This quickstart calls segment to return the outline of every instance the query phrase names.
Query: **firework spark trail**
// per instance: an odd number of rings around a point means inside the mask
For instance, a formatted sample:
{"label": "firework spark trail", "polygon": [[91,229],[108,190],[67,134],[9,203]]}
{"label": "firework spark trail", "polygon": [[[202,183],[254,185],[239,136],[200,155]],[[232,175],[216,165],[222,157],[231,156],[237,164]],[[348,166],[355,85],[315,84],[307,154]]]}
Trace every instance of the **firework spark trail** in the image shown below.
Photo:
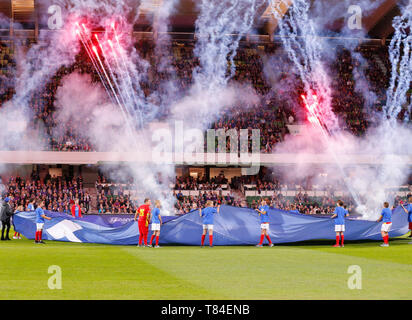
{"label": "firework spark trail", "polygon": [[[93,45],[92,49],[96,56],[98,60],[106,78],[112,91],[115,98],[120,108],[125,121],[127,130],[132,138],[133,138],[133,140],[136,145],[136,135],[135,135],[126,112],[125,108],[120,101],[116,92],[113,86],[107,73],[101,60],[98,52],[96,47],[94,46]],[[136,147],[137,149],[137,144]]]}
{"label": "firework spark trail", "polygon": [[[121,110],[124,119],[126,123],[127,130],[132,137],[134,137],[132,127],[130,123],[129,118],[127,115],[127,111],[120,101],[117,93],[112,84],[110,79],[100,58],[97,50],[94,45],[91,49],[90,47],[87,38],[88,31],[85,25],[82,23],[83,32],[78,23],[75,24],[79,27],[78,33],[85,48],[92,62],[95,69],[98,74],[110,98],[115,100],[113,102],[118,104]],[[104,53],[103,49],[98,39],[97,35],[95,35],[96,40],[97,40],[102,51]],[[108,84],[111,90],[112,94],[110,94],[110,90],[107,87],[106,83]],[[95,53],[96,58],[93,56],[92,51]],[[98,64],[96,60],[98,60],[100,66],[99,68]],[[105,77],[106,81],[103,81]]]}
{"label": "firework spark trail", "polygon": [[[123,105],[120,100],[118,95],[112,83],[98,52],[97,48],[94,46],[89,50],[94,52],[96,60],[95,68],[98,73],[103,73],[102,77],[105,78],[113,94],[115,100],[114,104],[120,105],[119,106],[126,124],[126,131],[130,138],[129,140],[134,150],[141,150],[141,148],[138,144],[138,135],[131,124],[131,121],[139,119],[137,117],[131,117],[129,112],[126,111],[131,109],[136,115],[136,111],[133,107],[133,103]],[[145,171],[140,171],[134,171],[139,181],[142,181],[146,185],[150,185],[151,189],[147,191],[154,195],[167,203],[167,196],[162,196],[162,186],[157,183],[154,174],[149,174]],[[116,38],[120,55],[122,56],[125,72],[120,68],[114,73],[112,69],[112,78],[115,79],[114,74],[127,74],[129,81],[129,87],[124,80],[124,85],[120,86],[122,88],[126,88],[130,90],[135,98],[135,104],[139,107],[136,96],[135,96],[129,72],[127,68],[126,59],[121,55],[123,51],[116,33]],[[145,141],[149,141],[146,136],[144,129],[141,133]],[[99,41],[99,46],[102,50],[103,56],[105,53],[104,48],[101,46]],[[113,56],[117,58],[115,50],[113,50]],[[109,61],[105,58],[105,61],[109,67]],[[141,112],[140,114],[141,123],[143,123]],[[87,47],[87,41],[82,43]],[[122,92],[118,87],[117,92]],[[83,30],[87,30],[83,24]],[[114,85],[116,86],[117,81],[114,81]],[[93,59],[93,55],[91,55],[90,59]],[[123,77],[117,77],[121,79]],[[100,68],[97,66],[100,65]],[[94,37],[98,40],[98,38]],[[129,95],[131,97],[130,92]]]}
{"label": "firework spark trail", "polygon": [[[354,189],[348,182],[341,162],[336,153],[330,140],[330,133],[339,128],[336,116],[332,111],[331,102],[332,102],[330,85],[331,81],[326,71],[327,69],[322,62],[322,56],[323,50],[322,39],[317,37],[315,27],[313,21],[308,17],[309,3],[304,0],[295,0],[290,7],[288,2],[271,0],[270,6],[273,16],[277,19],[282,41],[285,49],[298,71],[306,93],[309,98],[309,102],[304,98],[305,106],[310,114],[308,118],[312,124],[319,128],[328,150],[338,167],[345,185],[359,208],[361,204],[360,199]],[[281,16],[278,9],[279,3],[289,7],[289,12],[288,16]],[[303,43],[298,42],[298,36],[300,32]]]}
{"label": "firework spark trail", "polygon": [[[386,106],[384,109],[385,118],[395,121],[402,108],[407,102],[407,98],[406,94],[410,87],[412,79],[412,0],[410,0],[408,6],[404,10],[403,14],[394,18],[393,25],[395,31],[389,46],[389,57],[392,65],[391,76],[387,97]],[[408,111],[405,117],[405,121],[409,121],[409,113],[411,109],[411,105],[408,105]]]}
{"label": "firework spark trail", "polygon": [[101,60],[98,52],[96,47],[94,46],[93,45],[92,49],[95,54],[96,57],[104,74],[109,85],[112,91],[118,105],[121,107],[121,108],[123,112],[123,107],[113,86],[107,73]]}
{"label": "firework spark trail", "polygon": [[[271,0],[270,7],[275,19],[279,21],[278,25],[284,47],[289,57],[297,69],[306,93],[315,92],[320,96],[319,113],[324,121],[326,126],[331,130],[338,129],[338,124],[337,119],[331,108],[331,90],[330,85],[331,81],[326,71],[327,69],[324,64],[321,56],[323,52],[323,39],[317,37],[314,23],[308,16],[309,6],[308,2],[304,0],[297,0],[289,7],[289,1],[284,0],[280,1]],[[278,9],[281,3],[289,8],[287,16],[280,16]],[[300,37],[304,42],[298,41],[298,34],[301,33]]]}
{"label": "firework spark trail", "polygon": [[[127,109],[127,105],[122,105],[119,98],[117,93],[113,86],[107,73],[103,63],[99,55],[97,48],[93,45],[92,49],[97,59],[111,89],[116,100],[116,101],[120,108],[124,119],[126,124],[126,131],[129,135],[131,139],[131,142],[133,145],[134,150],[139,150],[140,148],[137,142],[138,140],[137,132],[134,130],[132,125],[130,121],[134,119],[129,115]],[[152,190],[149,191],[157,195],[157,197],[161,194],[162,188],[155,180],[154,175],[140,175],[140,172],[138,172],[139,179],[143,181],[148,185],[152,185]],[[146,132],[143,131],[141,134],[147,139]],[[104,51],[102,47],[101,47],[103,55]],[[109,62],[106,60],[107,64]],[[98,37],[95,39],[98,40]]]}
{"label": "firework spark trail", "polygon": [[[124,72],[120,72],[122,76],[118,75],[118,78],[120,82],[118,85],[119,89],[122,89],[127,97],[128,102],[127,105],[131,105],[132,107],[135,103],[135,99],[132,96],[130,92],[134,88],[129,88],[124,85]],[[122,70],[115,50],[112,42],[109,38],[108,40],[108,44],[112,51],[112,57],[115,62],[117,69],[118,70]],[[131,108],[135,115],[136,115],[134,108]]]}
{"label": "firework spark trail", "polygon": [[130,114],[127,107],[128,103],[125,98],[123,93],[120,89],[115,73],[114,73],[106,54],[97,34],[94,34],[95,38],[101,50],[103,57],[108,68],[111,79],[113,79],[114,86],[123,103],[123,107],[126,115],[129,119],[130,118]]}
{"label": "firework spark trail", "polygon": [[[204,87],[225,86],[227,82],[235,73],[235,68],[234,59],[241,38],[250,31],[254,21],[257,5],[256,0],[217,1],[203,0],[200,5],[201,14],[196,22],[196,32],[200,35],[195,48],[195,53],[199,58],[202,70],[195,73],[195,77],[199,80]],[[230,73],[227,77],[228,56],[229,58]]]}
{"label": "firework spark trail", "polygon": [[81,41],[96,71],[107,93],[111,100],[115,103],[114,99],[106,83],[100,70],[97,65],[97,63],[94,58],[90,48],[88,44],[87,45],[87,40],[83,35],[79,25],[76,22],[76,27],[77,25],[78,29],[76,29],[76,33]]}
{"label": "firework spark trail", "polygon": [[[323,129],[323,126],[320,121],[317,114],[316,113],[316,105],[318,105],[317,97],[316,95],[312,95],[312,99],[314,100],[312,104],[308,104],[310,103],[308,102],[305,95],[301,95],[301,97],[303,100],[306,108],[309,113],[309,115],[308,119],[311,123],[316,125],[320,128]],[[322,134],[324,131],[325,130],[322,130]]]}
{"label": "firework spark trail", "polygon": [[[129,91],[133,91],[133,87],[130,86],[129,89],[126,85],[122,85],[118,83],[115,73],[110,65],[110,62],[100,41],[97,35],[94,35],[101,49],[104,58],[109,70],[110,75],[114,81],[114,85],[116,86],[117,91],[123,102],[123,107],[126,119],[125,120],[129,123],[129,127],[130,127],[132,131],[135,126],[136,122],[130,123],[130,119],[136,119],[137,116],[136,111],[133,107],[133,99],[129,92]],[[113,51],[113,55],[117,65],[118,70],[121,70],[115,51]],[[113,49],[112,41],[108,40],[109,46]],[[145,130],[142,133],[147,139]],[[142,116],[140,117],[141,125],[143,122]],[[132,113],[134,114],[135,118],[132,117]],[[135,135],[132,136],[137,139]],[[127,96],[127,100],[125,96]]]}

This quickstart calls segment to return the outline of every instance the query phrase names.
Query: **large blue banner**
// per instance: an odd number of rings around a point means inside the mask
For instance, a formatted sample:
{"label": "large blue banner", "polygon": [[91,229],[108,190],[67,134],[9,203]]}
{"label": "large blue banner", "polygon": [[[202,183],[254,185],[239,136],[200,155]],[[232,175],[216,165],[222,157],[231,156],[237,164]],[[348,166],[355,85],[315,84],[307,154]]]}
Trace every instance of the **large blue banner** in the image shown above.
{"label": "large blue banner", "polygon": [[[50,221],[46,220],[42,239],[75,242],[127,245],[137,245],[139,236],[138,225],[133,219],[133,215],[91,215],[76,219],[64,214],[46,211],[46,215],[53,217]],[[335,239],[334,221],[328,217],[316,217],[289,212],[276,209],[269,209],[269,216],[270,229],[269,233],[273,243],[285,243],[319,239]],[[255,245],[260,239],[260,221],[257,212],[249,208],[222,206],[219,214],[215,214],[214,225],[214,245]],[[159,244],[199,245],[202,231],[202,220],[197,210],[180,217],[163,217],[164,222],[161,228]],[[347,218],[346,223],[345,240],[381,240],[380,228],[382,223]],[[22,212],[13,216],[15,229],[29,239],[34,239],[36,226],[34,212]],[[402,209],[398,207],[393,212],[393,220],[390,237],[402,236],[408,232],[408,225],[407,216]]]}

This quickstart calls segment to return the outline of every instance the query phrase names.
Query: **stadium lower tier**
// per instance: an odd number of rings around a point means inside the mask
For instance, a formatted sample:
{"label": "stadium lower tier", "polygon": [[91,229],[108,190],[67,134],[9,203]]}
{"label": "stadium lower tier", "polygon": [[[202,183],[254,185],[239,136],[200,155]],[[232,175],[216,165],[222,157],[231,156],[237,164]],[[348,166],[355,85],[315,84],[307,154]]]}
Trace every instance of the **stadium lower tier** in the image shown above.
{"label": "stadium lower tier", "polygon": [[[76,219],[60,213],[46,211],[46,215],[53,218],[45,221],[43,232],[43,239],[72,242],[110,244],[117,245],[134,245],[138,244],[139,232],[138,223],[134,221],[132,216],[100,216],[94,215]],[[329,217],[318,217],[308,216],[276,209],[269,209],[269,234],[273,243],[287,243],[320,239],[335,239],[334,220]],[[255,210],[229,206],[221,206],[219,214],[214,215],[213,245],[255,245],[259,240],[261,228],[259,216]],[[187,245],[200,245],[201,234],[203,229],[202,219],[199,215],[198,209],[180,217],[163,217],[163,223],[161,228],[159,244]],[[381,223],[363,220],[346,218],[345,240],[381,240]],[[15,230],[30,239],[35,239],[36,221],[35,212],[20,212],[13,217]],[[393,237],[402,236],[408,232],[407,216],[400,207],[393,210],[392,226],[388,236]],[[149,240],[152,233],[150,224],[149,226]],[[208,245],[208,236],[204,245]]]}

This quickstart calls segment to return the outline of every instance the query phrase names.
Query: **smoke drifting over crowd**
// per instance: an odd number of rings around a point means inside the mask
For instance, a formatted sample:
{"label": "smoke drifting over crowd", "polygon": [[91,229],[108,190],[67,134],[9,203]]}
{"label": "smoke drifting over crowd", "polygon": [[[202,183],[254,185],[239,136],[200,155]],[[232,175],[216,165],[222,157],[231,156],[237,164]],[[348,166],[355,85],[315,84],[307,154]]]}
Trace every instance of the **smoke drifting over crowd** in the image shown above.
{"label": "smoke drifting over crowd", "polygon": [[[277,8],[279,1],[238,0],[198,1],[198,15],[195,25],[197,38],[194,53],[200,64],[193,71],[193,85],[184,93],[178,91],[172,79],[163,83],[159,91],[146,96],[140,82],[148,81],[150,65],[137,51],[132,40],[133,26],[142,11],[150,7],[152,1],[70,0],[55,3],[64,7],[63,28],[56,32],[40,32],[39,43],[32,46],[29,51],[18,59],[15,78],[16,93],[11,101],[0,109],[0,123],[7,123],[18,118],[22,126],[17,130],[2,130],[0,134],[1,147],[8,150],[12,144],[25,151],[27,147],[42,149],[41,143],[25,129],[30,117],[29,100],[35,91],[48,82],[60,67],[72,65],[78,52],[85,51],[99,75],[101,82],[93,83],[90,76],[73,73],[65,76],[57,93],[55,104],[59,123],[82,123],[75,134],[87,138],[100,151],[150,151],[153,144],[148,128],[150,123],[160,121],[172,128],[176,120],[182,120],[186,126],[206,130],[222,111],[237,104],[249,107],[258,103],[257,96],[251,87],[234,85],[230,80],[234,76],[236,67],[234,61],[241,39],[254,32],[255,22],[264,7],[269,6],[278,26],[284,50],[266,59],[265,73],[275,96],[278,89],[282,89],[281,97],[297,96],[295,82],[302,83],[303,94],[300,100],[303,115],[307,116],[310,126],[298,136],[289,136],[276,148],[275,153],[293,153],[299,160],[295,171],[284,171],[285,177],[302,177],[328,173],[328,185],[340,180],[356,201],[359,210],[367,220],[375,217],[383,201],[391,199],[385,188],[403,184],[411,171],[403,155],[409,151],[412,132],[408,124],[399,124],[396,120],[402,107],[407,103],[406,93],[410,88],[412,71],[411,44],[412,10],[412,3],[402,8],[402,16],[394,19],[395,33],[389,48],[392,70],[386,105],[383,109],[379,126],[369,130],[363,138],[357,138],[345,132],[342,122],[332,108],[332,72],[329,65],[336,57],[330,53],[331,43],[318,36],[327,25],[340,18],[346,19],[350,1],[327,1],[329,15],[325,16],[325,3],[316,2],[311,8],[309,1],[295,0],[285,16],[281,16]],[[167,212],[174,202],[169,186],[175,175],[173,164],[140,164],[119,166],[115,173],[108,167],[108,174],[133,178],[141,195],[161,199]],[[178,0],[162,2],[154,19],[155,43],[159,71],[168,72],[170,65],[165,52],[171,40],[166,34],[170,17],[175,11]],[[376,102],[376,95],[369,86],[362,67],[354,70],[358,92],[364,96],[366,108]],[[309,166],[305,154],[323,153],[331,156],[335,165]],[[379,160],[380,166],[366,166],[343,160],[360,154]],[[289,74],[286,80],[271,72],[272,66],[280,61]],[[361,1],[356,4],[367,14],[383,1]],[[363,57],[356,52],[352,40],[343,45],[350,50],[353,58],[362,63]],[[353,34],[366,37],[364,30],[351,31],[345,26],[335,36]],[[105,30],[97,34],[91,33],[92,29]],[[57,128],[53,135],[61,134]]]}
{"label": "smoke drifting over crowd", "polygon": [[[412,65],[410,63],[410,37],[404,33],[410,20],[411,9],[405,8],[403,17],[396,17],[394,21],[395,35],[389,48],[392,66],[392,76],[388,96],[388,101],[377,127],[369,130],[363,138],[356,138],[342,132],[342,127],[332,109],[331,102],[332,84],[327,63],[331,50],[327,43],[316,37],[320,22],[325,23],[323,19],[312,18],[308,2],[303,1],[294,1],[287,18],[282,20],[279,27],[284,47],[293,64],[293,68],[303,85],[308,105],[313,107],[313,113],[308,115],[308,119],[314,126],[296,137],[291,137],[277,147],[276,152],[289,153],[297,152],[301,154],[298,169],[292,173],[285,172],[286,176],[291,174],[296,177],[317,176],[319,172],[327,173],[328,179],[327,184],[343,182],[356,203],[358,211],[367,219],[374,219],[378,214],[383,202],[394,197],[387,192],[390,187],[402,185],[408,177],[410,168],[404,155],[410,146],[412,135],[411,129],[397,123],[396,119],[402,107],[406,102],[406,92],[410,89]],[[331,155],[336,164],[335,168],[321,165],[310,167],[304,155],[323,152]],[[349,165],[341,161],[345,158],[360,156],[370,156],[380,164],[375,166],[360,165],[351,160]],[[364,96],[367,105],[373,104],[374,95],[367,86],[366,90],[359,90]],[[354,70],[359,85],[367,80],[361,70]],[[350,41],[344,46],[352,51],[352,55],[359,61],[364,60],[359,54],[353,51],[353,46]],[[279,18],[277,7],[278,2],[272,2],[272,11],[275,17]],[[358,5],[369,10],[376,4],[369,4],[365,1]],[[326,182],[319,179],[320,186]],[[400,47],[404,50],[401,54]]]}

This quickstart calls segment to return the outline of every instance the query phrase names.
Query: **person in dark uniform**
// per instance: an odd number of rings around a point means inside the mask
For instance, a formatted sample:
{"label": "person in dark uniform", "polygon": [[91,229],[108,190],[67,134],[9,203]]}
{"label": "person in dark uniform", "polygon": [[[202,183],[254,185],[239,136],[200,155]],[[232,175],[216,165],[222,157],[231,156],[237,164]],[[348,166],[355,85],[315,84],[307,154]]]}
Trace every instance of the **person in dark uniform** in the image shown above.
{"label": "person in dark uniform", "polygon": [[10,198],[6,197],[2,203],[0,209],[0,217],[2,224],[1,240],[12,240],[9,238],[9,234],[11,223],[10,225],[11,219],[12,214],[13,216],[13,211],[10,206],[9,204]]}

